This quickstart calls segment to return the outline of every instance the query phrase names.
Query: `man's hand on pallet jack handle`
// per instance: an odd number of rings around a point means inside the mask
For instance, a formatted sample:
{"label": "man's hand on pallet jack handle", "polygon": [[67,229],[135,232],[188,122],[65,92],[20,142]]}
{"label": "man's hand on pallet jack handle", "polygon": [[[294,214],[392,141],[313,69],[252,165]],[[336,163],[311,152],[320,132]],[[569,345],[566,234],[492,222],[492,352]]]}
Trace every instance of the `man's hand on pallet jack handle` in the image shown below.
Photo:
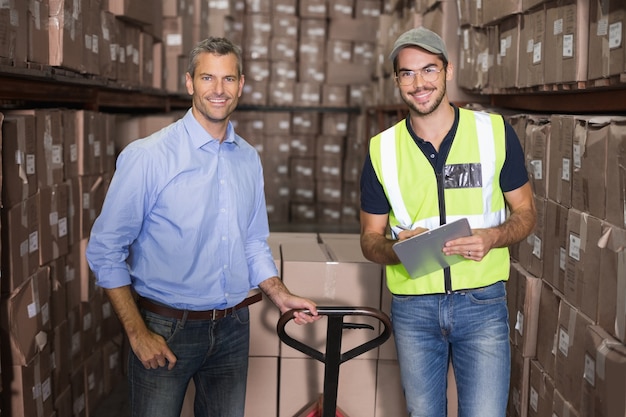
{"label": "man's hand on pallet jack handle", "polygon": [[279,309],[282,315],[290,310],[294,310],[294,322],[300,325],[314,322],[322,318],[318,314],[315,301],[292,294],[278,277],[272,277],[260,283],[259,287]]}

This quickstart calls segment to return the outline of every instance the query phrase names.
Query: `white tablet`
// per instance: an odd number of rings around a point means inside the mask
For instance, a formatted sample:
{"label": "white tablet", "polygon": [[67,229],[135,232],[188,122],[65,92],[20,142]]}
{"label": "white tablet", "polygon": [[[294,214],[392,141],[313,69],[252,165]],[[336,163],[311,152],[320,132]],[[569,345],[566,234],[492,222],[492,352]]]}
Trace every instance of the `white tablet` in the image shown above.
{"label": "white tablet", "polygon": [[430,230],[402,241],[399,241],[392,246],[394,250],[411,278],[418,278],[467,259],[460,255],[452,255],[446,256],[443,252],[443,248],[446,242],[461,237],[471,236],[471,229],[468,221],[465,217]]}

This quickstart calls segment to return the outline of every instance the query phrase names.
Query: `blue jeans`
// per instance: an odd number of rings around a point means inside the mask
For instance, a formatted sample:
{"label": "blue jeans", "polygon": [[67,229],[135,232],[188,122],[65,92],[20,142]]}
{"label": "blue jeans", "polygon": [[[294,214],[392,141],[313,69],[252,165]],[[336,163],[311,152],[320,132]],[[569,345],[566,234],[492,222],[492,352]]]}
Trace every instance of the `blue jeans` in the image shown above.
{"label": "blue jeans", "polygon": [[447,403],[446,396],[448,363],[452,363],[457,385],[459,405],[459,417],[505,417],[508,398],[510,373],[510,345],[505,283],[499,282],[488,287],[450,294],[408,296],[394,295],[392,299],[391,315],[402,383],[410,417],[440,417],[447,415]]}
{"label": "blue jeans", "polygon": [[249,311],[247,307],[236,311],[231,315],[215,321],[209,320],[180,320],[168,318],[146,311],[141,311],[148,328],[164,337],[178,360],[172,370],[168,370],[167,366],[156,369],[146,369],[131,350],[129,357],[129,373],[131,413],[132,417],[179,417],[189,382],[193,378],[196,390],[194,405],[194,415],[205,417],[243,417],[247,378],[249,343]]}

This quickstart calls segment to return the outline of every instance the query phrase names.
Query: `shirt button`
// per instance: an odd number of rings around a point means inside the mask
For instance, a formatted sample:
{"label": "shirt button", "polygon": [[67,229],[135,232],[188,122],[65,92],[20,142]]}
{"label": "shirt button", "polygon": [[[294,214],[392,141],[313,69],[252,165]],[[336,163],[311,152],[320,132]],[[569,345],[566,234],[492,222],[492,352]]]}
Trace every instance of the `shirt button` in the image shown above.
{"label": "shirt button", "polygon": [[223,264],[223,268],[225,271],[228,267],[229,266],[225,264],[224,266]]}
{"label": "shirt button", "polygon": [[222,236],[221,240],[222,239],[224,241],[227,239],[226,236]]}
{"label": "shirt button", "polygon": [[436,155],[432,154],[430,155],[431,159],[435,158],[435,156]]}

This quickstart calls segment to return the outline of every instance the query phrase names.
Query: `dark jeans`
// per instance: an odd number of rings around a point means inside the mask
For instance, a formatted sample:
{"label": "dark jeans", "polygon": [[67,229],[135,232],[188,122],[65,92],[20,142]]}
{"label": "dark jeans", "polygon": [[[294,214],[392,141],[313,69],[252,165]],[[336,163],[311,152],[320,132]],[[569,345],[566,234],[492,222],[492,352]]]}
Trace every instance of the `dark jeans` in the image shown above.
{"label": "dark jeans", "polygon": [[231,315],[216,321],[206,320],[180,320],[168,318],[146,311],[142,313],[149,329],[164,337],[177,358],[177,362],[173,370],[168,370],[167,366],[156,369],[146,369],[131,350],[129,357],[129,374],[131,411],[133,417],[179,417],[189,381],[193,378],[196,390],[194,405],[194,415],[200,417],[243,417],[246,388],[249,346],[249,311],[247,307],[236,311]]}
{"label": "dark jeans", "polygon": [[505,417],[508,398],[510,373],[510,345],[505,283],[499,282],[487,287],[453,294],[409,296],[394,295],[392,301],[392,320],[403,386],[410,417],[445,417],[447,406],[446,399],[448,364],[451,357],[457,384],[460,417]]}

